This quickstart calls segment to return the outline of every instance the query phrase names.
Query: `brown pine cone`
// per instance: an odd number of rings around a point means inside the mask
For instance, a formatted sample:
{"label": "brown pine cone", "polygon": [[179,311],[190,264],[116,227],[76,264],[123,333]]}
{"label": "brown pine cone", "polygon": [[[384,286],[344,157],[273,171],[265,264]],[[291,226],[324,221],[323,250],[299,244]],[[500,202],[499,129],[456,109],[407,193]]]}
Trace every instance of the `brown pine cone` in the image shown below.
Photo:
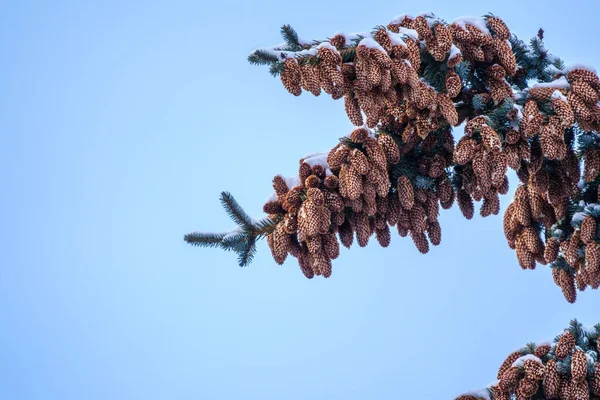
{"label": "brown pine cone", "polygon": [[362,212],[354,213],[353,218],[355,228],[356,232],[357,241],[360,247],[366,247],[368,243],[371,233],[370,227],[369,218],[366,213]]}
{"label": "brown pine cone", "polygon": [[287,91],[295,96],[299,96],[302,92],[301,81],[301,70],[295,58],[287,58],[284,62],[283,70],[280,75],[280,78],[283,84]]}
{"label": "brown pine cone", "polygon": [[315,96],[319,96],[321,93],[320,81],[319,76],[319,72],[317,66],[306,63],[300,66],[301,80],[301,87],[305,90],[311,93]]}
{"label": "brown pine cone", "polygon": [[497,17],[487,17],[486,21],[488,26],[492,31],[495,37],[499,39],[505,40],[510,39],[510,32],[504,21]]}
{"label": "brown pine cone", "polygon": [[360,107],[358,101],[351,91],[344,96],[345,110],[348,117],[352,124],[356,126],[363,126],[363,118]]}
{"label": "brown pine cone", "polygon": [[563,359],[569,355],[570,355],[575,346],[576,342],[576,338],[570,331],[566,331],[561,337],[558,342],[555,350],[555,354],[558,359]]}
{"label": "brown pine cone", "polygon": [[575,121],[574,119],[574,115],[573,111],[571,107],[567,101],[557,97],[552,98],[552,104],[555,111],[558,116],[559,116],[562,126],[566,128],[571,127]]}
{"label": "brown pine cone", "polygon": [[575,280],[575,276],[565,270],[560,270],[559,281],[561,289],[566,300],[570,303],[575,303],[577,298],[577,292]]}
{"label": "brown pine cone", "polygon": [[595,239],[596,231],[596,220],[590,215],[586,215],[583,220],[581,225],[580,232],[581,232],[580,236],[583,243],[587,244]]}
{"label": "brown pine cone", "polygon": [[383,228],[377,228],[375,234],[376,232],[376,238],[379,244],[384,248],[389,246],[391,241],[391,238],[389,226],[386,223]]}
{"label": "brown pine cone", "polygon": [[392,165],[397,164],[400,158],[400,154],[398,146],[392,136],[385,134],[380,134],[377,139],[386,157],[388,163]]}
{"label": "brown pine cone", "polygon": [[[417,249],[420,253],[424,254],[428,253],[429,249],[429,243],[426,236],[424,232],[417,232],[411,229],[410,234],[410,235]],[[400,229],[399,232],[400,234]]]}
{"label": "brown pine cone", "polygon": [[336,170],[340,169],[342,165],[346,162],[350,152],[349,148],[341,143],[337,144],[328,154],[327,158],[327,162],[329,166],[332,170]]}
{"label": "brown pine cone", "polygon": [[506,371],[507,371],[511,368],[513,363],[518,359],[522,357],[523,355],[522,353],[517,351],[510,354],[507,357],[503,362],[500,367],[497,374],[497,379],[500,379]]}
{"label": "brown pine cone", "polygon": [[403,208],[407,210],[411,210],[414,204],[414,192],[412,184],[408,177],[404,175],[398,178],[397,187],[398,197]]}
{"label": "brown pine cone", "polygon": [[539,361],[531,359],[524,360],[524,368],[526,377],[532,380],[543,380],[545,373],[545,369],[543,364]]}
{"label": "brown pine cone", "polygon": [[332,260],[338,258],[340,250],[339,243],[334,233],[329,233],[322,236],[322,241],[323,249],[328,258]]}
{"label": "brown pine cone", "polygon": [[547,399],[554,399],[558,398],[560,386],[560,378],[558,373],[555,359],[551,359],[546,363],[545,370],[545,374],[544,378],[543,383],[544,394]]}
{"label": "brown pine cone", "polygon": [[552,237],[546,241],[546,244],[544,252],[544,259],[545,259],[547,263],[551,263],[555,261],[558,255],[560,242],[556,239]]}
{"label": "brown pine cone", "polygon": [[455,126],[458,124],[458,113],[455,107],[453,102],[448,94],[438,93],[437,96],[437,103],[442,115],[450,125]]}
{"label": "brown pine cone", "polygon": [[326,187],[333,190],[337,189],[339,184],[339,180],[337,176],[335,175],[329,175],[324,179],[324,183],[325,187]]}
{"label": "brown pine cone", "polygon": [[573,382],[571,384],[571,395],[572,400],[589,400],[590,396],[588,384],[587,382],[581,382],[577,383]]}
{"label": "brown pine cone", "polygon": [[521,371],[519,367],[509,366],[505,372],[500,376],[498,384],[498,388],[502,391],[508,392],[512,390],[516,387],[519,382],[519,378],[521,377]]}
{"label": "brown pine cone", "polygon": [[600,99],[599,99],[597,91],[588,83],[582,80],[577,80],[571,84],[571,90],[576,94],[586,103],[591,106],[595,105]]}
{"label": "brown pine cone", "polygon": [[346,220],[343,224],[339,226],[338,231],[338,235],[343,246],[347,248],[350,248],[353,242],[354,238],[354,231],[351,224],[349,220]]}
{"label": "brown pine cone", "polygon": [[462,89],[462,83],[460,78],[458,74],[451,69],[449,69],[446,76],[446,92],[448,96],[452,99],[458,96]]}
{"label": "brown pine cone", "polygon": [[587,373],[587,359],[585,354],[582,350],[576,349],[573,353],[571,363],[571,374],[573,382],[577,382],[577,383],[581,382],[586,379]]}
{"label": "brown pine cone", "polygon": [[439,245],[441,242],[442,233],[440,224],[436,221],[432,222],[430,222],[427,230],[427,234],[431,243],[435,246]]}
{"label": "brown pine cone", "polygon": [[[594,373],[590,380],[591,389],[593,394],[600,397],[600,362],[596,362],[594,366]],[[598,340],[598,343],[600,343],[600,340]]]}
{"label": "brown pine cone", "polygon": [[585,151],[583,158],[584,162],[584,170],[583,175],[585,182],[590,182],[594,180],[600,172],[600,151],[593,149]]}
{"label": "brown pine cone", "polygon": [[473,218],[474,212],[474,207],[473,200],[469,194],[463,190],[459,190],[456,197],[459,207],[464,217],[469,220]]}
{"label": "brown pine cone", "polygon": [[542,344],[538,346],[537,346],[534,352],[534,355],[539,358],[541,358],[545,356],[549,353],[551,349],[551,345],[549,344]]}
{"label": "brown pine cone", "polygon": [[526,377],[520,380],[516,393],[518,397],[529,398],[534,395],[537,391],[539,387],[539,381],[535,380]]}
{"label": "brown pine cone", "polygon": [[453,159],[456,164],[464,165],[471,161],[477,152],[478,145],[476,140],[471,138],[467,136],[463,136],[458,142],[455,150],[453,155]]}
{"label": "brown pine cone", "polygon": [[510,44],[506,41],[498,38],[494,38],[491,45],[498,58],[500,64],[506,71],[509,76],[514,76],[516,72],[516,67],[517,65],[514,53],[511,48]]}
{"label": "brown pine cone", "polygon": [[530,252],[521,235],[519,235],[515,240],[517,258],[520,266],[525,270],[529,269],[530,270],[535,270],[535,259],[534,254]]}

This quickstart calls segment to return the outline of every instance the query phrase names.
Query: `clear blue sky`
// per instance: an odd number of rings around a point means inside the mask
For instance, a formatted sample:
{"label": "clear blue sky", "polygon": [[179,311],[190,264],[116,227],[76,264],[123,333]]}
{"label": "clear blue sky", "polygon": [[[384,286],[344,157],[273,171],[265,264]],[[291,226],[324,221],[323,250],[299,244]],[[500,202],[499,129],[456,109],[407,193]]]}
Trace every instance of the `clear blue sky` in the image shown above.
{"label": "clear blue sky", "polygon": [[330,279],[305,280],[293,259],[277,267],[263,242],[252,266],[240,270],[233,254],[190,247],[181,238],[193,230],[228,230],[232,225],[217,201],[220,191],[229,189],[249,212],[259,217],[274,173],[295,174],[298,158],[309,152],[329,150],[350,127],[340,103],[323,96],[293,98],[265,69],[248,65],[246,55],[257,47],[279,43],[279,26],[290,22],[305,38],[324,38],[339,30],[360,31],[388,22],[394,15],[429,10],[449,20],[462,15],[481,15],[490,11],[504,18],[514,32],[527,39],[544,27],[549,49],[568,61],[600,65],[596,27],[599,8],[592,0],[558,4],[538,1],[464,2],[421,1],[417,2],[266,1],[250,2],[223,0],[208,4],[195,1],[80,1],[38,2],[1,1],[0,46],[0,247],[0,399],[23,399],[448,399],[464,390],[481,387],[493,380],[503,356],[527,341],[552,337],[574,316],[589,324],[600,321],[600,292],[585,292],[574,306],[566,303],[546,268],[524,273],[504,240],[500,216],[466,222],[456,210],[442,212],[443,244],[422,257],[409,240],[394,235],[388,250],[375,245],[341,253]]}

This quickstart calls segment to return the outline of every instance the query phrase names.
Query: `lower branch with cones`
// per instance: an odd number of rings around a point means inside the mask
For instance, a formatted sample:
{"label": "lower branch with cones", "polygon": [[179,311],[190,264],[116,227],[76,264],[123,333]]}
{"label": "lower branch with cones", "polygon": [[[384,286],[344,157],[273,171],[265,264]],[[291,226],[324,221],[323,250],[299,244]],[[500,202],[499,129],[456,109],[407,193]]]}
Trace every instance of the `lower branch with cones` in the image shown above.
{"label": "lower branch with cones", "polygon": [[508,355],[499,368],[496,381],[484,389],[463,394],[455,398],[455,400],[544,400],[548,399],[573,400],[600,400],[600,394],[600,324],[587,328],[574,319],[567,328],[552,341],[536,343],[529,343],[519,350]]}
{"label": "lower branch with cones", "polygon": [[[239,228],[219,234],[190,233],[184,239],[195,246],[218,247],[238,253],[241,267],[250,263],[258,239],[265,237],[276,263],[283,264],[289,255],[296,258],[303,274],[308,278],[332,275],[332,261],[339,256],[340,244],[349,248],[355,240],[363,248],[373,235],[381,246],[389,247],[393,227],[401,237],[409,236],[422,254],[441,242],[442,232],[438,218],[440,209],[449,209],[456,203],[467,220],[473,218],[477,201],[481,217],[500,214],[500,196],[509,192],[508,168],[515,170],[519,180],[514,199],[504,214],[503,227],[507,242],[523,269],[532,270],[538,265],[549,265],[555,282],[569,302],[575,302],[579,291],[600,288],[600,233],[597,228],[600,212],[599,186],[600,180],[600,79],[593,68],[580,65],[568,67],[544,48],[542,31],[527,44],[517,38],[497,16],[462,17],[449,23],[428,12],[415,16],[401,15],[369,32],[337,34],[325,41],[303,41],[288,24],[281,29],[285,44],[256,50],[248,58],[252,64],[267,65],[292,95],[325,93],[335,99],[344,99],[345,112],[355,128],[327,153],[301,158],[297,177],[273,177],[274,193],[262,209],[268,215],[259,222],[249,218],[228,192],[222,195],[222,203]],[[464,125],[458,137],[455,128]]]}

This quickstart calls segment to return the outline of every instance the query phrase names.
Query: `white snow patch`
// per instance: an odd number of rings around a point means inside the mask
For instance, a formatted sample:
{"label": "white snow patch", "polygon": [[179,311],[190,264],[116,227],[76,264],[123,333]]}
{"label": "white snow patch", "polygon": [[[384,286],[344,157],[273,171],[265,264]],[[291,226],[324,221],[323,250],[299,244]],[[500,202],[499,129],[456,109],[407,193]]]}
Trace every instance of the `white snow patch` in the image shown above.
{"label": "white snow patch", "polygon": [[456,45],[452,44],[450,51],[449,59],[451,59],[457,56],[458,55],[462,55],[461,51],[460,50]]}
{"label": "white snow patch", "polygon": [[524,363],[528,360],[533,360],[542,363],[540,359],[533,355],[530,354],[523,356],[516,360],[512,365],[512,367],[523,367]]}
{"label": "white snow patch", "polygon": [[487,25],[484,19],[480,17],[470,16],[463,16],[455,19],[453,22],[466,30],[466,25],[471,25],[477,28],[486,34],[490,35]]}
{"label": "white snow patch", "polygon": [[300,178],[297,176],[293,176],[295,177],[283,177],[285,181],[288,188],[289,189],[291,189],[297,186],[300,186],[301,184]]}
{"label": "white snow patch", "polygon": [[327,48],[337,53],[339,53],[338,52],[337,48],[330,44],[332,43],[325,41],[323,42],[321,42],[317,47],[317,49],[323,48]]}
{"label": "white snow patch", "polygon": [[571,223],[572,226],[577,226],[581,224],[584,218],[587,214],[583,212],[578,212],[573,215]]}
{"label": "white snow patch", "polygon": [[359,42],[359,46],[362,45],[366,46],[366,47],[379,50],[385,53],[386,53],[385,49],[378,43],[373,39],[371,38],[364,38]]}
{"label": "white snow patch", "polygon": [[316,165],[320,165],[324,167],[325,168],[329,168],[329,166],[327,162],[327,158],[328,154],[326,153],[317,153],[305,158],[304,159],[303,161],[308,164],[312,167]]}
{"label": "white snow patch", "polygon": [[553,81],[545,83],[537,83],[533,85],[533,88],[545,88],[545,87],[561,89],[566,89],[570,88],[570,85],[566,78],[566,77],[563,76]]}
{"label": "white snow patch", "polygon": [[406,47],[403,37],[400,33],[396,33],[389,31],[387,32],[390,38],[393,45],[400,45]]}
{"label": "white snow patch", "polygon": [[593,366],[595,363],[595,361],[591,355],[587,353],[585,353],[587,361],[588,367],[591,366]]}
{"label": "white snow patch", "polygon": [[399,25],[403,22],[406,17],[413,19],[414,18],[405,13],[404,14],[396,15],[398,16],[394,17],[390,23],[391,24]]}
{"label": "white snow patch", "polygon": [[552,64],[548,66],[547,69],[549,73],[554,75],[559,74],[564,72],[555,66],[555,65]]}
{"label": "white snow patch", "polygon": [[566,96],[563,95],[560,91],[556,90],[552,93],[551,99],[558,99],[566,102],[568,101]]}
{"label": "white snow patch", "polygon": [[399,30],[399,34],[402,34],[407,36],[417,41],[420,39],[416,30],[403,27],[400,27]]}
{"label": "white snow patch", "polygon": [[565,68],[565,72],[569,72],[577,69],[581,69],[589,71],[595,73],[597,73],[595,68],[591,66],[583,64],[575,63],[577,64],[572,64]]}
{"label": "white snow patch", "polygon": [[266,203],[273,202],[278,200],[278,196],[277,196],[276,192],[273,192],[267,199],[265,202]]}

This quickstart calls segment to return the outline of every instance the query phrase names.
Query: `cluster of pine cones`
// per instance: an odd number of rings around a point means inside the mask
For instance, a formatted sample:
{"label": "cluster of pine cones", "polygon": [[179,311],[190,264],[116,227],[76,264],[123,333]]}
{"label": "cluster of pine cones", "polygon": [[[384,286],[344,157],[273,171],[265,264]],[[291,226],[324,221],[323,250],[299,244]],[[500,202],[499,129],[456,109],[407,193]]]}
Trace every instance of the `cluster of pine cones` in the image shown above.
{"label": "cluster of pine cones", "polygon": [[538,345],[530,344],[521,351],[511,353],[505,360],[500,367],[497,375],[498,381],[486,390],[486,396],[474,394],[466,394],[459,396],[455,400],[481,400],[485,399],[502,400],[516,399],[525,400],[537,398],[544,399],[579,400],[595,400],[600,399],[600,364],[597,360],[600,352],[600,343],[597,332],[585,332],[580,330],[578,336],[574,335],[570,330],[566,330],[554,344],[546,343]]}
{"label": "cluster of pine cones", "polygon": [[[311,279],[314,275],[331,276],[331,261],[339,256],[338,237],[344,247],[351,248],[355,236],[359,246],[365,247],[373,234],[381,246],[386,247],[390,244],[391,237],[390,228],[395,226],[402,237],[410,235],[419,251],[427,254],[430,243],[437,246],[441,241],[441,229],[438,219],[440,205],[445,208],[451,207],[454,200],[454,191],[445,169],[452,156],[453,139],[448,129],[432,134],[415,149],[406,144],[398,144],[392,135],[380,134],[376,137],[368,129],[358,128],[345,140],[332,149],[326,157],[326,168],[317,163],[311,166],[311,159],[300,160],[298,186],[288,187],[285,179],[280,176],[274,176],[273,183],[277,199],[265,203],[264,210],[272,218],[281,220],[274,232],[266,237],[276,263],[283,264],[288,254],[296,257],[305,276]],[[419,171],[421,183],[404,173]],[[396,176],[393,186],[389,180]]]}
{"label": "cluster of pine cones", "polygon": [[[552,82],[538,84],[521,92],[514,91],[508,81],[529,74],[517,61],[509,40],[511,33],[500,18],[491,16],[480,19],[463,18],[447,24],[430,14],[416,17],[402,16],[354,44],[344,34],[338,34],[301,55],[284,59],[281,80],[290,94],[299,95],[304,90],[318,96],[322,90],[336,99],[344,98],[346,114],[357,129],[332,149],[324,162],[314,164],[301,160],[298,178],[293,187],[288,187],[285,179],[276,176],[273,182],[277,199],[265,204],[264,211],[281,222],[267,239],[275,260],[281,265],[289,254],[297,258],[304,274],[311,279],[315,275],[331,276],[331,261],[339,255],[338,236],[343,246],[350,247],[355,235],[359,246],[366,246],[372,234],[384,248],[390,244],[390,227],[395,227],[401,237],[410,236],[420,252],[425,253],[442,239],[438,220],[439,208],[448,209],[456,202],[467,220],[474,216],[474,201],[481,201],[480,216],[498,215],[500,208],[499,196],[509,192],[508,168],[515,170],[521,183],[504,216],[504,231],[510,248],[514,249],[522,269],[534,269],[536,264],[551,265],[555,281],[569,302],[576,301],[577,289],[600,288],[600,246],[595,230],[600,213],[585,205],[599,203],[598,193],[586,194],[580,220],[571,223],[569,210],[576,198],[582,198],[580,178],[587,184],[595,181],[600,171],[600,152],[597,144],[575,152],[574,143],[575,132],[600,130],[600,78],[589,69],[578,67],[565,71],[554,69]],[[458,70],[464,59],[476,69],[484,85],[465,85]],[[476,97],[481,109],[504,109],[503,118],[509,122],[499,126],[473,106]],[[437,91],[422,78],[432,65],[439,69],[444,84]],[[464,122],[465,133],[454,146],[452,127]],[[515,104],[516,94],[523,96],[521,106]],[[583,158],[583,174],[579,168]]]}
{"label": "cluster of pine cones", "polygon": [[[504,216],[504,230],[509,246],[516,251],[519,263],[523,269],[534,269],[537,263],[544,265],[552,262],[554,282],[561,288],[566,299],[572,303],[576,301],[578,288],[581,292],[589,286],[596,290],[600,285],[600,249],[596,236],[597,215],[586,212],[583,220],[564,230],[552,228],[566,217],[573,198],[581,197],[579,183],[581,178],[580,163],[571,143],[573,138],[569,131],[575,122],[581,127],[588,125],[590,129],[597,129],[600,113],[597,103],[600,96],[600,81],[595,73],[586,70],[576,69],[557,77],[556,81],[538,87],[534,86],[529,92],[530,97],[523,106],[523,117],[518,131],[511,130],[505,137],[505,152],[510,160],[510,166],[515,168],[522,183],[517,189],[514,200],[508,207]],[[583,178],[585,185],[594,182],[600,170],[600,159],[597,148],[589,147],[583,151]],[[552,107],[554,115],[548,116],[540,111],[540,107]],[[594,204],[598,202],[597,191],[588,196],[588,202]],[[544,242],[540,237],[541,227],[547,235]],[[560,262],[555,262],[560,256]]]}

